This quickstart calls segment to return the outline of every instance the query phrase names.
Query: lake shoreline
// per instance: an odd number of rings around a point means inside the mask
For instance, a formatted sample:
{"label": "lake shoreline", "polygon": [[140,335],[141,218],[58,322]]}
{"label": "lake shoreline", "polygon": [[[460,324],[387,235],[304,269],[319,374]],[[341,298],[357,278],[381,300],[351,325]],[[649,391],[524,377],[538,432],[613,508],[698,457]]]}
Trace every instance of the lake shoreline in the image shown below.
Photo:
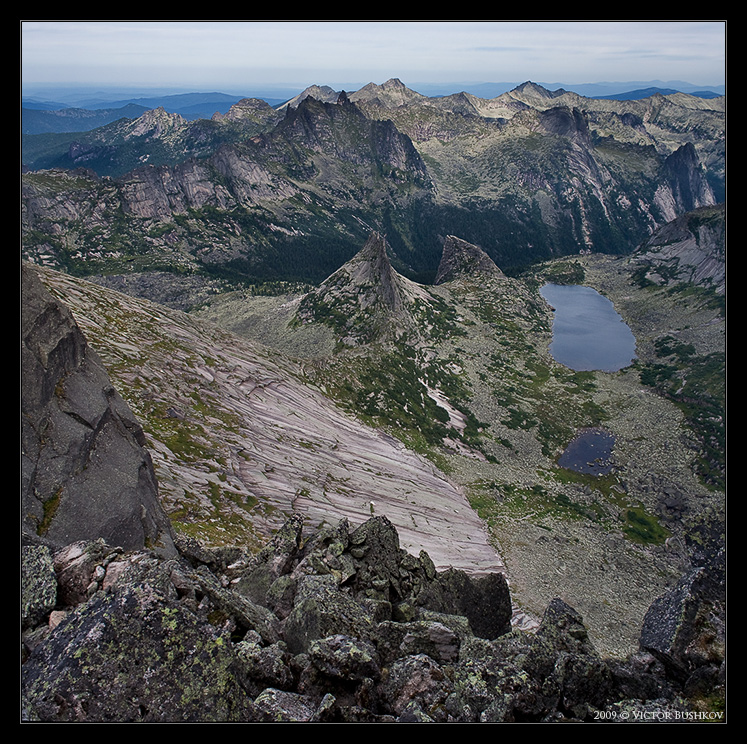
{"label": "lake shoreline", "polygon": [[582,285],[560,285],[549,283],[540,288],[541,295],[553,312],[553,336],[550,346],[550,353],[556,361],[576,371],[617,372],[633,363],[636,358],[636,341],[632,331],[615,309],[611,301],[592,288]]}

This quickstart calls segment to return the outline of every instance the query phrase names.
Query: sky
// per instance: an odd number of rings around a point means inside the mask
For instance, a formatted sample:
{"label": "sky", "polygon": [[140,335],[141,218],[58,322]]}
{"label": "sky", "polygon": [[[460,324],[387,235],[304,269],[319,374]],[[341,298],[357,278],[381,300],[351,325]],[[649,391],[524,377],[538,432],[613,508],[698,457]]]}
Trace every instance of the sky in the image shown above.
{"label": "sky", "polygon": [[167,87],[224,91],[263,84],[284,84],[301,88],[314,84],[342,87],[399,78],[408,86],[418,82],[555,82],[576,83],[637,80],[680,81],[701,85],[725,85],[726,63],[726,21],[116,21],[21,21],[21,69],[23,86],[34,83],[102,86]]}

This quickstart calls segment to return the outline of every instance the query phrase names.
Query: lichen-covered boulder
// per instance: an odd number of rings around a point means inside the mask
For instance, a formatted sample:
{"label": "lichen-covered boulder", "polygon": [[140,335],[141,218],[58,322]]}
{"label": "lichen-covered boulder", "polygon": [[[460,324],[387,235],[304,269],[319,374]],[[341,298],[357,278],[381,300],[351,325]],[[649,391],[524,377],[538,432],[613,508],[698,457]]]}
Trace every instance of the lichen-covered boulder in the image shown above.
{"label": "lichen-covered boulder", "polygon": [[259,634],[251,630],[242,640],[235,645],[235,650],[239,660],[242,677],[245,686],[250,695],[255,696],[266,688],[289,690],[294,686],[294,677],[290,661],[290,656],[283,641],[268,645],[264,645]]}
{"label": "lichen-covered boulder", "polygon": [[313,720],[318,707],[313,699],[298,693],[271,688],[267,688],[254,700],[254,715],[256,720],[260,722],[296,723],[301,722],[308,722]]}
{"label": "lichen-covered boulder", "polygon": [[459,634],[442,622],[431,620],[418,620],[409,622],[384,621],[377,626],[374,637],[381,657],[385,664],[403,656],[425,654],[439,663],[452,663],[458,659],[461,640]]}
{"label": "lichen-covered boulder", "polygon": [[599,656],[589,638],[581,617],[576,611],[561,600],[555,599],[550,604],[535,635],[514,631],[490,642],[478,638],[466,641],[460,651],[460,659],[454,670],[454,694],[450,697],[447,708],[460,720],[490,722],[547,721],[557,718],[568,720],[586,720],[592,707],[601,707],[608,701],[612,686],[610,669]]}
{"label": "lichen-covered boulder", "polygon": [[353,638],[345,635],[339,634],[312,641],[309,648],[308,655],[311,662],[320,674],[330,678],[348,682],[354,682],[367,678],[376,679],[380,676],[379,659],[378,653],[374,644],[364,639]]}
{"label": "lichen-covered boulder", "polygon": [[452,684],[439,664],[424,653],[402,657],[391,664],[379,687],[381,699],[390,713],[396,716],[402,716],[412,709],[413,704],[431,720],[439,722],[448,720],[446,702],[452,691]]}
{"label": "lichen-covered boulder", "polygon": [[108,592],[100,591],[69,614],[33,652],[22,668],[22,706],[24,720],[51,722],[178,722],[240,721],[250,720],[250,699],[242,685],[235,658],[223,636],[149,581],[137,584],[129,583]]}
{"label": "lichen-covered boulder", "polygon": [[372,616],[365,606],[344,592],[340,591],[335,577],[330,574],[319,576],[312,575],[303,577],[299,580],[293,609],[285,621],[283,630],[285,640],[290,651],[295,654],[307,652],[312,641],[339,634],[357,637],[368,637],[374,626]]}
{"label": "lichen-covered boulder", "polygon": [[21,596],[22,604],[21,610],[22,628],[26,629],[36,625],[55,608],[57,601],[57,580],[55,574],[52,553],[49,547],[41,545],[22,546]]}

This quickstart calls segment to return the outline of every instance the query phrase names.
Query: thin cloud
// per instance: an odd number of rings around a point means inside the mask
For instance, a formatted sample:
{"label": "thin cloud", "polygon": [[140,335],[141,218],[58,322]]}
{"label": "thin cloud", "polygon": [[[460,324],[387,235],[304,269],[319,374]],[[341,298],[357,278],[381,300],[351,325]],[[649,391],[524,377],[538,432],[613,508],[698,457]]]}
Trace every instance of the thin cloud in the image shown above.
{"label": "thin cloud", "polygon": [[292,81],[307,84],[355,80],[382,82],[389,77],[435,82],[563,79],[571,83],[597,80],[674,79],[713,85],[725,83],[725,22],[466,22],[462,21],[364,22],[333,21],[187,22],[140,21],[92,22],[83,21],[41,22],[22,22],[22,75],[24,82],[206,84]]}

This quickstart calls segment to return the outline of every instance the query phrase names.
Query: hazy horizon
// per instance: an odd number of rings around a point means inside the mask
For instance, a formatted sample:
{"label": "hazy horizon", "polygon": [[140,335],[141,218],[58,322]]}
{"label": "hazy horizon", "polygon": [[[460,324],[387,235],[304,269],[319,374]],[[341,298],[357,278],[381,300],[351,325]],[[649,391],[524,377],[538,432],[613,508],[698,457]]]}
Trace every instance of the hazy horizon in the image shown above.
{"label": "hazy horizon", "polygon": [[[208,95],[212,93],[234,97],[254,97],[278,100],[291,98],[309,87],[284,83],[272,85],[249,85],[238,88],[227,87],[198,89],[187,86],[182,88],[124,86],[51,84],[37,83],[23,86],[22,95],[24,99],[61,103],[67,106],[96,101],[101,103],[196,94]],[[651,87],[681,90],[685,92],[708,91],[725,94],[725,86],[698,86],[687,81],[674,81],[646,80],[648,81],[590,82],[578,85],[562,82],[530,81],[554,91],[562,88],[590,96],[613,95]],[[529,81],[518,81],[464,81],[450,84],[433,82],[424,83],[401,81],[409,88],[429,97],[461,92],[484,93],[493,97]],[[381,84],[387,81],[370,80],[365,83],[347,83],[331,87],[336,90],[355,91],[369,83]],[[329,85],[325,81],[316,85]]]}
{"label": "hazy horizon", "polygon": [[437,21],[395,21],[159,22],[21,21],[22,89],[59,86],[102,89],[116,87],[130,90],[249,91],[256,88],[302,90],[313,84],[354,90],[370,82],[382,83],[396,77],[409,87],[477,85],[483,83],[559,81],[574,86],[597,82],[654,81],[683,81],[704,89],[725,85],[726,24],[722,21],[601,21],[499,21],[495,22]]}

